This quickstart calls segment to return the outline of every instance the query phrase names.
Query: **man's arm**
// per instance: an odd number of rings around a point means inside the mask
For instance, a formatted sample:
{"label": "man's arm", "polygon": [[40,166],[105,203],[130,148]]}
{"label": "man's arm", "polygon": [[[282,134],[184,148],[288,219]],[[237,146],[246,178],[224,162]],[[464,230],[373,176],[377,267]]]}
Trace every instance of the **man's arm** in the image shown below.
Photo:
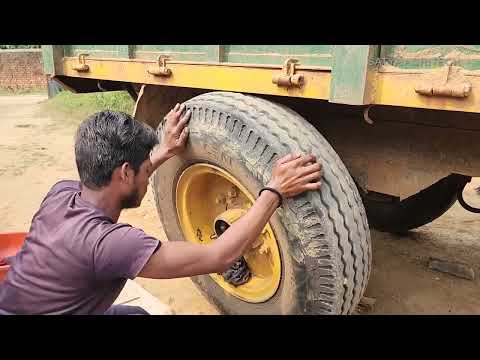
{"label": "man's arm", "polygon": [[[186,277],[217,272],[223,272],[227,269],[244,253],[260,234],[279,204],[279,198],[274,192],[264,191],[245,215],[233,224],[217,239],[212,244],[203,245],[177,241],[173,242],[165,242],[150,258],[138,276],[152,278],[169,278]],[[298,156],[288,155],[277,161],[275,165],[269,186],[279,191],[283,197],[288,198],[309,190],[315,190],[320,189],[321,165],[315,162],[315,158],[311,155],[302,157]]]}
{"label": "man's arm", "polygon": [[163,243],[159,250],[153,254],[138,276],[152,278],[169,278],[186,277],[217,272],[223,272],[239,258],[245,250],[259,235],[278,205],[278,197],[273,193],[264,191],[259,198],[248,212],[221,235],[213,244],[203,245],[180,241],[168,242]]}

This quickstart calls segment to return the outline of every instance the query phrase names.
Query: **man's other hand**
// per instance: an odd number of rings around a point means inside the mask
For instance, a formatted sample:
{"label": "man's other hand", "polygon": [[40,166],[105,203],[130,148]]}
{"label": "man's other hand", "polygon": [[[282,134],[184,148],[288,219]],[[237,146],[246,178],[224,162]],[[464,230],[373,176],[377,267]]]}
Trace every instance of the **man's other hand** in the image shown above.
{"label": "man's other hand", "polygon": [[320,189],[320,179],[322,175],[322,165],[316,162],[315,156],[311,155],[304,156],[289,154],[278,160],[273,168],[271,180],[267,186],[272,187],[281,193],[286,198],[292,197],[308,190],[316,190]]}

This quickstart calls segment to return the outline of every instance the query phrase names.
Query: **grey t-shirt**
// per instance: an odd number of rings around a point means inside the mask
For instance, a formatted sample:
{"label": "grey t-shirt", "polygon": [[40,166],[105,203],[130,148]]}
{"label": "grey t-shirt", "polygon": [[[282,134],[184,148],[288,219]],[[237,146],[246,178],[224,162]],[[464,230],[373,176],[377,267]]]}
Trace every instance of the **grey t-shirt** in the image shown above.
{"label": "grey t-shirt", "polygon": [[158,240],[127,224],[115,223],[99,209],[80,197],[81,188],[79,181],[61,181],[52,187],[33,218],[30,231],[21,250],[12,260],[11,267],[4,282],[0,286],[0,309],[13,314],[103,314],[112,304],[124,286],[127,279],[135,278],[152,255],[161,244]]}

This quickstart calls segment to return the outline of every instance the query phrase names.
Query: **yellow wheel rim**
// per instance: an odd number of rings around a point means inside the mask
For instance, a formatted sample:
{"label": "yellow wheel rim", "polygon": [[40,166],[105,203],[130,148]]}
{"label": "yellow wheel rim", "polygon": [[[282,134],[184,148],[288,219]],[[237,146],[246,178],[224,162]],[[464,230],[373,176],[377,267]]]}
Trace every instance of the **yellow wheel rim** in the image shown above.
{"label": "yellow wheel rim", "polygon": [[[254,198],[242,184],[233,176],[221,168],[205,163],[197,163],[184,170],[179,179],[176,190],[176,201],[177,215],[186,240],[194,243],[207,244],[217,240],[214,225],[216,218],[227,219],[230,223],[235,221],[253,205]],[[242,300],[253,303],[258,303],[266,301],[274,295],[280,283],[281,275],[281,262],[279,248],[272,228],[268,223],[262,233],[252,246],[244,255],[245,259],[252,274],[250,280],[243,285],[235,286],[225,281],[220,274],[210,274],[214,281],[227,292]]]}

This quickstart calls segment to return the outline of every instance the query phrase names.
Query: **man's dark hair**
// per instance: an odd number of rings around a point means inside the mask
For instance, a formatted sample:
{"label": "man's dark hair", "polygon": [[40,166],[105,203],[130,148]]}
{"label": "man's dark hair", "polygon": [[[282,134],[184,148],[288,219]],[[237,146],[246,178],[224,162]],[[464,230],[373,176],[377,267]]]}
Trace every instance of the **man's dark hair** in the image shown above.
{"label": "man's dark hair", "polygon": [[152,128],[134,119],[126,113],[106,110],[97,113],[89,117],[80,124],[75,138],[75,154],[77,167],[81,182],[89,188],[96,189],[110,184],[113,170],[127,161],[137,174],[141,165],[149,156],[150,152],[158,142],[158,138]]}

